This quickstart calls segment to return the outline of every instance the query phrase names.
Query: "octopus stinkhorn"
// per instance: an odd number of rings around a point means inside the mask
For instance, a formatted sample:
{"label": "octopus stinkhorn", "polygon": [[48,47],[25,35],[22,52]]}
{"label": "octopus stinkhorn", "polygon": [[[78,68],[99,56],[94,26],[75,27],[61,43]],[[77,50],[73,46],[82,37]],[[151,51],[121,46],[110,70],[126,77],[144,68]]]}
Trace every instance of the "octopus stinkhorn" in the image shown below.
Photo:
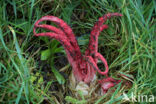
{"label": "octopus stinkhorn", "polygon": [[[59,41],[63,46],[66,52],[67,56],[69,62],[72,67],[73,74],[75,78],[78,82],[84,82],[85,84],[89,84],[95,79],[96,73],[97,72],[100,74],[105,76],[105,78],[101,80],[97,81],[99,82],[104,93],[105,93],[109,90],[108,89],[114,86],[120,82],[120,80],[116,80],[108,76],[108,71],[109,71],[107,62],[105,58],[98,52],[98,37],[101,31],[108,28],[109,27],[105,24],[103,24],[106,20],[112,17],[117,16],[122,16],[122,14],[118,13],[109,13],[105,15],[99,18],[99,19],[95,24],[91,32],[90,36],[89,45],[83,56],[80,50],[80,48],[74,34],[72,30],[63,20],[58,18],[59,17],[51,16],[45,16],[40,19],[34,24],[34,28],[33,31],[35,36],[47,36],[51,38],[53,38]],[[105,71],[102,72],[98,67],[97,64],[98,59],[99,61],[100,59],[103,63],[105,67]],[[50,32],[40,33],[36,33],[36,28],[42,28],[52,31]],[[58,26],[58,28],[50,25],[45,24],[41,24],[39,23],[43,21],[50,21],[54,23]]]}

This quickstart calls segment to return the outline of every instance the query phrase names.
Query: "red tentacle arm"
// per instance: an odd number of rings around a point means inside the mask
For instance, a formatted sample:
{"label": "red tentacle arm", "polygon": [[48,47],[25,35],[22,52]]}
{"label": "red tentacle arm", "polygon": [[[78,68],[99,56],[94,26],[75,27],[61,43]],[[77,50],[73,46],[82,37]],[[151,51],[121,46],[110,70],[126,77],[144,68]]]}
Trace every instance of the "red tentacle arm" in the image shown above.
{"label": "red tentacle arm", "polygon": [[99,53],[97,53],[96,57],[102,61],[105,66],[105,71],[103,72],[99,69],[94,59],[90,56],[86,56],[86,59],[89,64],[97,71],[98,71],[98,73],[102,74],[100,75],[104,75],[108,76],[108,67],[107,62],[103,56]]}
{"label": "red tentacle arm", "polygon": [[[113,78],[108,77],[108,69],[109,71],[106,59],[99,53],[98,52],[98,37],[101,31],[102,31],[107,28],[108,28],[108,26],[104,24],[103,24],[106,20],[112,18],[110,17],[118,16],[122,16],[122,14],[116,13],[109,13],[100,18],[99,19],[95,24],[91,32],[89,43],[89,45],[85,53],[85,55],[86,55],[88,59],[87,60],[93,68],[97,70],[98,72],[99,73],[106,76],[106,78],[98,82],[100,83],[103,90],[103,93],[106,93],[108,89],[112,87],[118,83],[118,81],[113,79]],[[103,72],[99,69],[97,65],[97,60],[100,59],[103,63],[105,66],[105,71]]]}
{"label": "red tentacle arm", "polygon": [[65,34],[68,39],[68,40],[73,47],[75,52],[77,56],[76,57],[77,59],[82,56],[81,55],[80,49],[77,42],[73,32],[72,31],[72,30],[63,20],[58,18],[59,17],[51,16],[45,16],[43,17],[36,22],[35,25],[36,27],[40,27],[49,29],[55,32],[58,31],[56,32],[61,32],[56,30],[59,30],[54,27],[49,25],[48,26],[46,25],[39,25],[40,22],[45,21],[49,21],[53,22],[57,25],[58,25],[60,29],[63,33],[64,34]]}
{"label": "red tentacle arm", "polygon": [[[47,36],[53,38],[54,38],[60,42],[64,47],[66,51],[70,51],[67,53],[71,53],[69,54],[73,55],[76,53],[73,53],[74,49],[73,46],[71,46],[70,42],[68,41],[70,41],[66,36],[63,31],[53,26],[48,25],[44,24],[38,24],[41,22],[45,20],[45,18],[42,18],[40,19],[35,23],[33,31],[35,36]],[[36,33],[36,28],[43,28],[51,31],[53,32],[40,33]]]}
{"label": "red tentacle arm", "polygon": [[[33,31],[35,36],[47,36],[53,38],[54,38],[60,42],[63,46],[67,54],[67,57],[73,69],[73,71],[75,78],[79,81],[84,81],[89,83],[90,81],[93,78],[89,77],[89,78],[86,77],[86,75],[92,74],[89,76],[94,76],[92,75],[96,73],[94,73],[89,69],[87,69],[87,63],[85,62],[84,61],[80,51],[80,49],[78,45],[76,39],[75,41],[74,33],[73,35],[72,31],[68,25],[62,20],[56,17],[52,16],[44,16],[35,23]],[[43,21],[47,21],[45,20],[51,21],[57,24],[60,28],[57,28],[53,26],[44,24],[39,24]],[[51,31],[53,32],[40,33],[36,33],[36,28],[43,28]]]}
{"label": "red tentacle arm", "polygon": [[86,51],[85,55],[89,56],[90,55],[94,55],[94,52],[95,54],[98,50],[98,37],[101,31],[102,31],[107,28],[108,28],[108,26],[104,24],[103,24],[106,20],[112,18],[110,17],[118,16],[122,16],[122,14],[116,13],[109,13],[105,15],[100,18],[99,19],[95,24],[91,32],[89,43],[88,49]]}
{"label": "red tentacle arm", "polygon": [[[36,34],[34,29],[34,32],[35,36],[47,36],[53,38],[54,38],[60,42],[63,46],[66,52],[68,57],[67,56],[68,59],[70,63],[72,63],[71,60],[73,61],[76,60],[72,58],[75,58],[72,56],[76,56],[74,52],[73,53],[73,48],[70,44],[70,43],[66,41],[68,39],[66,37],[62,37],[59,35],[55,33],[50,32],[42,33],[38,33]],[[70,59],[69,57],[70,55],[71,57]]]}

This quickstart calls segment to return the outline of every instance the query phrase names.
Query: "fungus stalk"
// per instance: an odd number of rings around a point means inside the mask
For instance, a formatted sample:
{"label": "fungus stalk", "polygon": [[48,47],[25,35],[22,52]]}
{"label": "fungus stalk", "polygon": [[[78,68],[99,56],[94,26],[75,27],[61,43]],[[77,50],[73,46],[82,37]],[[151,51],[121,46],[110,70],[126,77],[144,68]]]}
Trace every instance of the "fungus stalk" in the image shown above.
{"label": "fungus stalk", "polygon": [[[96,76],[96,72],[98,72],[100,74],[105,76],[105,78],[101,80],[98,81],[101,86],[103,93],[105,93],[109,90],[108,89],[114,86],[120,82],[119,80],[116,80],[108,76],[108,72],[109,70],[106,59],[99,53],[98,52],[98,37],[101,31],[109,27],[107,25],[103,24],[106,20],[112,18],[110,17],[118,16],[122,16],[121,14],[117,13],[109,13],[99,18],[99,19],[95,24],[91,32],[90,36],[89,45],[85,53],[85,55],[82,55],[78,44],[74,34],[72,31],[72,29],[62,20],[54,16],[45,16],[40,19],[35,23],[33,31],[35,36],[45,36],[56,39],[57,40],[62,44],[66,52],[67,56],[69,62],[72,67],[72,69],[75,79],[79,82],[83,82],[88,85],[93,81],[94,81]],[[105,67],[105,71],[103,72],[98,68],[97,63],[98,60],[101,60]],[[42,28],[48,30],[52,31],[50,32],[40,33],[36,33],[36,28]],[[44,21],[50,21],[54,23],[59,27],[57,28],[55,27],[50,25],[44,24],[39,24]]]}

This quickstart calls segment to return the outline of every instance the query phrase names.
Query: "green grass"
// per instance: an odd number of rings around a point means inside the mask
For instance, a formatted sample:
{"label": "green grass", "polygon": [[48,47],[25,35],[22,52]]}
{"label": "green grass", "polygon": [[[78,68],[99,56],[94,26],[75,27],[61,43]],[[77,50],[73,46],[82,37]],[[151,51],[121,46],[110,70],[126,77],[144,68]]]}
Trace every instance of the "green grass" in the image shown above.
{"label": "green grass", "polygon": [[[78,38],[79,43],[83,53],[87,47],[89,34],[95,22],[104,14],[111,12],[118,12],[123,14],[123,17],[119,18],[113,18],[105,23],[108,24],[109,28],[101,33],[99,37],[99,52],[107,59],[111,76],[117,78],[119,74],[123,74],[131,78],[122,78],[123,81],[132,82],[131,87],[127,89],[123,86],[120,85],[116,86],[117,89],[110,98],[106,95],[92,102],[99,104],[105,102],[110,104],[113,103],[124,103],[122,94],[125,90],[130,97],[132,92],[137,95],[139,94],[148,95],[152,95],[156,96],[156,37],[155,33],[156,27],[156,23],[155,19],[156,13],[156,2],[153,0],[131,0],[79,0],[76,1],[72,0],[1,0],[0,3],[0,71],[0,104],[22,104],[26,103],[27,104],[31,103],[35,104],[46,103],[55,103],[59,102],[62,104],[65,102],[72,102],[77,101],[80,103],[86,103],[87,99],[81,99],[79,102],[70,92],[66,87],[70,70],[67,70],[69,66],[67,62],[63,63],[58,61],[65,56],[64,51],[58,42],[48,38],[39,38],[33,36],[33,26],[36,21],[43,16],[48,15],[53,15],[61,18],[69,24]],[[66,73],[59,71],[61,67],[56,67],[57,65],[63,67]],[[56,50],[52,53],[48,53],[50,50]],[[55,65],[56,70],[52,70]]]}

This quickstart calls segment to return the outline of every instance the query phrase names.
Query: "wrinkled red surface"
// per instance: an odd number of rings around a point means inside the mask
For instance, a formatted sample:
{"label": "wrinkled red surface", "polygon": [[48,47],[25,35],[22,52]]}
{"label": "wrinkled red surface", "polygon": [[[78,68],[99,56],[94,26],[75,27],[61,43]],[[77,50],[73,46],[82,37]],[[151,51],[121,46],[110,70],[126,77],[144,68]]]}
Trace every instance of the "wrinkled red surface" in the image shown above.
{"label": "wrinkled red surface", "polygon": [[[99,53],[98,52],[98,37],[101,31],[108,28],[108,26],[104,24],[103,23],[108,19],[114,16],[122,16],[122,14],[116,13],[109,13],[105,15],[99,18],[99,19],[95,24],[91,32],[89,43],[89,45],[85,53],[85,55],[82,55],[76,39],[74,33],[73,33],[71,28],[61,19],[58,18],[54,16],[45,16],[40,19],[35,23],[33,31],[35,36],[47,36],[55,39],[59,41],[63,46],[66,52],[68,60],[71,65],[72,66],[74,75],[78,82],[79,81],[84,81],[85,83],[89,83],[93,81],[95,76],[96,71],[102,75],[104,75],[107,77],[99,81],[99,83],[100,83],[104,93],[105,93],[109,90],[108,89],[114,86],[120,82],[120,81],[114,79],[110,77],[108,77],[108,67],[106,59]],[[98,68],[97,63],[98,60],[101,60],[103,63],[105,67],[105,71],[103,72]],[[57,28],[55,27],[50,25],[44,24],[39,24],[43,21],[50,21],[54,23],[59,27]],[[36,28],[42,28],[52,31],[50,32],[40,33],[36,33]]]}

